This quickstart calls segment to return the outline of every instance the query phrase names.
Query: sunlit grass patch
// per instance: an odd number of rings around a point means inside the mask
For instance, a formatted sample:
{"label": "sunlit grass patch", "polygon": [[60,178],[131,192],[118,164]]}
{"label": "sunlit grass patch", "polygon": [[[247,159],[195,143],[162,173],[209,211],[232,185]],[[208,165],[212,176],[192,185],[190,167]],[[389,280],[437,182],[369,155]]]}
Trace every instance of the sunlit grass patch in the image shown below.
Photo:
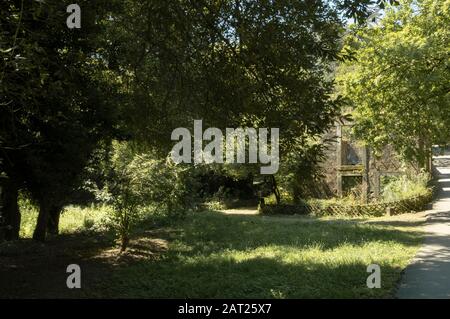
{"label": "sunlit grass patch", "polygon": [[[93,263],[100,262],[109,264],[107,274],[85,279],[89,284],[82,292],[82,297],[205,298],[383,298],[393,296],[402,271],[408,264],[417,251],[422,241],[421,226],[424,220],[424,214],[407,214],[398,216],[374,218],[352,218],[293,216],[228,215],[210,211],[190,214],[184,219],[143,219],[136,228],[137,232],[132,238],[128,252],[118,259],[117,247],[111,242],[90,257]],[[109,212],[107,207],[91,207],[87,208],[67,207],[61,218],[61,233],[66,234],[77,233],[78,242],[87,236],[81,231],[92,230],[101,231]],[[371,264],[378,264],[381,268],[381,289],[370,289],[366,287],[367,267]],[[26,206],[23,211],[24,236],[31,236],[36,211]],[[88,241],[78,249],[88,249]],[[97,250],[92,242],[92,251]],[[53,240],[65,240],[61,237]]]}
{"label": "sunlit grass patch", "polygon": [[[106,225],[106,220],[109,213],[111,213],[111,209],[106,206],[99,206],[91,205],[90,207],[66,206],[61,214],[59,228],[61,234],[67,233],[71,233],[79,231],[100,229]],[[21,200],[20,211],[21,209],[21,219],[20,238],[31,238],[37,221],[38,211],[29,201]]]}
{"label": "sunlit grass patch", "polygon": [[[111,296],[135,297],[222,298],[342,298],[391,297],[402,272],[415,254],[421,242],[421,233],[416,222],[420,219],[413,216],[403,217],[405,224],[396,225],[394,217],[379,219],[382,224],[371,224],[378,219],[365,220],[312,220],[308,218],[289,219],[271,218],[256,216],[226,216],[218,213],[207,212],[194,215],[176,225],[179,229],[178,235],[170,242],[169,247],[163,258],[156,261],[145,261],[122,267],[112,274],[114,284],[104,291]],[[382,273],[382,289],[369,289],[366,285],[368,264],[380,264]]]}

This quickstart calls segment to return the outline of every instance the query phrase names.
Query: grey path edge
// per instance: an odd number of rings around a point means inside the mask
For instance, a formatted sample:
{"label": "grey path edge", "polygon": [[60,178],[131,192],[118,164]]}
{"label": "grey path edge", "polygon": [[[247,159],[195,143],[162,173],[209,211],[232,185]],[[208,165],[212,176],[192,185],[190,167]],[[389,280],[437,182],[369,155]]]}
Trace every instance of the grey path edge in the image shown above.
{"label": "grey path edge", "polygon": [[396,297],[402,299],[450,299],[450,169],[449,164],[450,160],[449,156],[437,158],[438,165],[436,168],[439,173],[438,178],[438,193],[431,210],[427,212],[427,219],[424,229],[425,234],[424,243],[411,263],[405,270],[400,282],[397,292]]}

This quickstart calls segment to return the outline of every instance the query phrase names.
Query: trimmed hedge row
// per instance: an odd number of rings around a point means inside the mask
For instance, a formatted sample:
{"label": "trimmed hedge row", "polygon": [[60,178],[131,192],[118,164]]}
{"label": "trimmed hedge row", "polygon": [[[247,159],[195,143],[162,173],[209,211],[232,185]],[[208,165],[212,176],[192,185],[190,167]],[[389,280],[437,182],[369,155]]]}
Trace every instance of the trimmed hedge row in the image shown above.
{"label": "trimmed hedge row", "polygon": [[296,214],[301,215],[330,216],[371,216],[396,215],[405,213],[422,211],[427,209],[428,204],[432,201],[433,195],[433,191],[431,190],[423,195],[391,202],[384,202],[355,205],[329,204],[283,204],[275,205],[271,204],[267,205],[260,205],[259,210],[261,214],[268,215],[278,215],[282,214],[287,215],[292,215]]}

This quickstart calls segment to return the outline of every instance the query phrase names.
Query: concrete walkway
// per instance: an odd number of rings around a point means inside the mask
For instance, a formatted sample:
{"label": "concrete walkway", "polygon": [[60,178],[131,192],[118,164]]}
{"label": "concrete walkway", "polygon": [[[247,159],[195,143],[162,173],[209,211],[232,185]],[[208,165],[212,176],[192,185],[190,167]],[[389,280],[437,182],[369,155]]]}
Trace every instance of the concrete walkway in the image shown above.
{"label": "concrete walkway", "polygon": [[408,266],[402,279],[397,295],[398,298],[450,298],[450,156],[445,156],[436,158],[436,163],[439,174],[439,188],[437,200],[433,204],[433,208],[429,212],[427,222],[425,228],[426,235],[423,246],[419,251],[411,265]]}

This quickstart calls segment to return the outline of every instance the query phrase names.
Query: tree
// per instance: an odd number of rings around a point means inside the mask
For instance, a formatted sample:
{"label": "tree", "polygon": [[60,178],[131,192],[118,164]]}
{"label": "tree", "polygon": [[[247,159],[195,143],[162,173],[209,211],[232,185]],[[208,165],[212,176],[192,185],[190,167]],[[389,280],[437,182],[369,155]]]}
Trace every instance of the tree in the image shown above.
{"label": "tree", "polygon": [[243,0],[110,1],[102,0],[95,1],[81,0],[76,3],[82,8],[82,29],[66,29],[66,5],[56,0],[39,1],[7,0],[0,3],[0,66],[0,151],[1,169],[8,177],[4,190],[6,204],[2,206],[2,216],[14,223],[12,237],[17,237],[20,217],[17,202],[18,189],[26,188],[41,208],[34,238],[44,240],[50,217],[54,232],[60,208],[67,202],[79,183],[83,170],[97,147],[107,144],[124,121],[133,134],[128,136],[164,159],[171,145],[170,132],[176,127],[189,125],[193,119],[203,118],[206,125],[222,128],[228,126],[279,127],[282,135],[281,151],[285,153],[314,136],[318,136],[331,124],[339,109],[340,100],[331,98],[333,83],[328,75],[330,63],[339,59],[339,42],[344,16],[364,17],[370,12],[369,7],[376,1],[318,0],[247,1]]}
{"label": "tree", "polygon": [[354,50],[356,61],[346,63],[340,69],[340,81],[342,92],[351,102],[356,125],[353,130],[357,136],[376,149],[380,149],[387,144],[392,144],[405,159],[417,161],[425,168],[428,161],[431,147],[434,143],[444,143],[450,139],[450,84],[449,53],[450,31],[448,27],[450,23],[450,1],[427,0],[413,1],[405,0],[397,7],[386,7],[385,16],[377,24],[358,30],[346,39],[346,48]]}
{"label": "tree", "polygon": [[[1,41],[2,47],[2,60],[0,98],[0,157],[3,163],[2,170],[8,175],[8,183],[5,183],[6,204],[3,210],[5,216],[14,221],[20,220],[17,205],[17,191],[21,188],[27,188],[40,209],[37,225],[33,238],[44,241],[51,214],[53,218],[53,231],[57,230],[57,222],[60,210],[78,183],[79,177],[94,150],[103,141],[111,138],[117,126],[115,105],[108,103],[114,94],[115,88],[105,75],[107,67],[98,52],[102,39],[102,19],[106,20],[110,8],[107,1],[78,1],[83,8],[82,29],[68,29],[65,25],[67,14],[65,5],[59,1],[33,2],[17,1],[5,1],[0,4],[2,33]],[[18,237],[18,227],[14,227],[13,239]]]}
{"label": "tree", "polygon": [[111,159],[108,164],[106,183],[101,189],[95,190],[99,199],[113,207],[113,213],[111,217],[112,223],[120,241],[120,251],[124,252],[128,246],[133,227],[136,222],[143,213],[149,213],[149,207],[153,207],[159,213],[164,213],[172,216],[184,214],[187,209],[192,208],[194,203],[189,185],[190,168],[176,166],[169,160],[159,160],[149,154],[142,154],[134,150],[131,143],[122,143],[114,142]]}
{"label": "tree", "polygon": [[280,152],[282,157],[295,149],[308,144],[310,139],[321,136],[333,123],[339,113],[342,102],[340,98],[333,98],[333,86],[332,67],[334,62],[342,58],[340,39],[344,23],[343,16],[366,17],[375,1],[323,1],[319,0],[303,1],[288,0],[280,1],[249,1],[241,0],[215,1],[211,0],[191,1],[160,1],[144,2],[129,0],[123,6],[128,9],[117,18],[110,31],[115,37],[109,58],[116,65],[117,77],[122,79],[133,98],[128,105],[127,121],[137,140],[165,156],[172,146],[168,137],[173,129],[179,127],[191,127],[193,119],[202,119],[206,127],[280,127]]}

